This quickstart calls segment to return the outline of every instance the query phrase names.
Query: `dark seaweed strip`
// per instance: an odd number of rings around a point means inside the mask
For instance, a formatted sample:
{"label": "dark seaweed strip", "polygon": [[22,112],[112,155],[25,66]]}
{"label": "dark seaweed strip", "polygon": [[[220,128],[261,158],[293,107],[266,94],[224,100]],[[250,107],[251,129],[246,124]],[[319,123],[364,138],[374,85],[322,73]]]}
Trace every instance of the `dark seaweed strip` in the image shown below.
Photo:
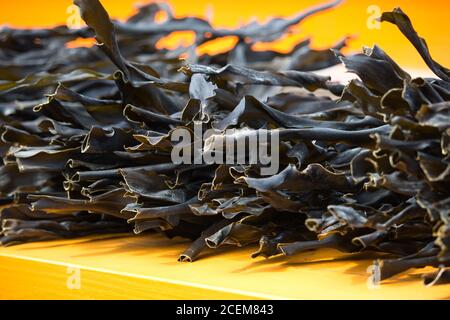
{"label": "dark seaweed strip", "polygon": [[[348,253],[366,251],[388,259],[375,262],[374,279],[389,279],[412,268],[435,267],[437,272],[423,276],[426,285],[447,283],[450,252],[449,196],[450,164],[449,70],[432,60],[424,39],[419,38],[407,16],[399,9],[383,14],[382,19],[396,25],[439,78],[413,78],[380,47],[364,48],[361,54],[347,56],[341,53],[349,38],[343,38],[330,49],[314,50],[309,39],[302,39],[290,51],[282,53],[271,50],[257,51],[254,44],[278,40],[308,17],[338,5],[341,1],[333,1],[286,18],[273,18],[264,24],[250,23],[238,29],[216,29],[206,20],[196,17],[175,17],[167,5],[150,3],[139,8],[137,13],[124,22],[112,21],[100,1],[75,0],[88,27],[75,31],[62,26],[51,29],[19,30],[3,28],[0,32],[0,240],[3,245],[78,237],[94,234],[130,232],[146,234],[161,233],[171,238],[180,236],[194,241],[180,257],[179,261],[195,261],[206,248],[260,245],[254,256],[291,255],[321,248],[332,248]],[[174,164],[170,158],[175,145],[172,139],[176,129],[183,129],[192,136],[198,124],[215,132],[205,142],[204,156],[213,150],[218,157],[225,153],[215,149],[225,141],[249,142],[259,134],[279,135],[279,145],[266,144],[279,149],[279,169],[270,176],[263,176],[263,163],[238,163],[252,158],[256,150],[249,150],[227,164]],[[196,36],[193,44],[172,50],[157,48],[159,41],[177,31],[192,31]],[[314,72],[341,62],[359,77],[347,83],[331,82],[331,78]],[[236,45],[223,53],[197,56],[197,49],[211,41],[228,36],[237,37]],[[77,38],[94,36],[100,44],[91,48],[72,48],[65,44]],[[160,23],[156,18],[162,12],[168,19]],[[193,150],[196,144],[186,143]]]}
{"label": "dark seaweed strip", "polygon": [[187,249],[186,249],[184,253],[180,254],[178,261],[183,262],[192,262],[198,257],[202,250],[208,247],[207,246],[205,239],[219,230],[228,225],[232,223],[232,221],[224,219],[214,224],[204,231],[200,237],[192,243],[192,245]]}
{"label": "dark seaweed strip", "polygon": [[381,21],[387,21],[391,23],[396,25],[403,34],[414,46],[418,52],[422,57],[426,63],[434,73],[442,79],[446,81],[450,81],[450,70],[442,66],[431,58],[427,45],[424,39],[420,38],[417,33],[414,29],[411,22],[409,18],[400,8],[396,8],[391,12],[386,12],[382,14]]}

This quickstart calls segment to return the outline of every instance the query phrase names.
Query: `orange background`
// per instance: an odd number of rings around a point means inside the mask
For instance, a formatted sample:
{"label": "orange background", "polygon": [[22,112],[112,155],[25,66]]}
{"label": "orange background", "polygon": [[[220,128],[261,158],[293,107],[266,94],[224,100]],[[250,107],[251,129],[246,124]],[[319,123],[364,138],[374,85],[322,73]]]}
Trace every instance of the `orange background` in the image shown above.
{"label": "orange background", "polygon": [[[426,67],[414,49],[392,24],[385,23],[381,24],[381,29],[370,30],[366,24],[369,16],[367,9],[369,5],[378,5],[382,11],[388,11],[399,6],[409,15],[420,35],[426,39],[432,55],[437,60],[449,68],[450,62],[448,32],[450,28],[450,2],[441,0],[347,0],[339,7],[309,18],[298,28],[293,28],[295,34],[272,44],[272,48],[282,51],[288,50],[296,42],[306,37],[311,37],[313,48],[323,48],[333,44],[342,37],[346,35],[355,35],[357,38],[351,42],[350,51],[359,51],[363,45],[370,46],[376,43],[383,48],[395,59],[405,66],[416,69]],[[256,19],[262,22],[270,16],[290,16],[312,5],[323,4],[323,0],[195,0],[191,1],[181,0],[165,1],[171,4],[176,16],[197,15],[205,18],[208,11],[213,12],[212,21],[215,26],[222,27],[236,27],[241,23]],[[43,27],[66,23],[69,16],[66,11],[72,0],[22,0],[6,1],[2,0],[0,15],[0,24],[6,24],[16,27]],[[101,0],[113,18],[124,19],[135,11],[133,4],[145,2],[133,0]],[[189,41],[189,35],[181,33],[163,45]]]}

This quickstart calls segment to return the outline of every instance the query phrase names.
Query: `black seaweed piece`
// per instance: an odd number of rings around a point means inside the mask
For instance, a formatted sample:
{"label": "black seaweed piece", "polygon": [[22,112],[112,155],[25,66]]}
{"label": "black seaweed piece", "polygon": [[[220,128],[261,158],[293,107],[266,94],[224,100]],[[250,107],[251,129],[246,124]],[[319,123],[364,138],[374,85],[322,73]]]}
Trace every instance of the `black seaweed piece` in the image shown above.
{"label": "black seaweed piece", "polygon": [[[75,0],[87,25],[78,31],[63,27],[22,30],[0,29],[0,242],[4,245],[78,237],[95,234],[130,232],[148,234],[159,232],[170,238],[179,236],[193,240],[192,245],[179,256],[179,261],[195,261],[208,248],[260,245],[252,257],[287,256],[321,248],[333,248],[349,254],[365,251],[389,258],[375,261],[374,279],[386,280],[412,268],[434,267],[437,271],[423,276],[426,286],[448,283],[450,252],[450,159],[450,71],[431,58],[426,42],[418,36],[409,18],[400,8],[384,13],[380,19],[394,24],[414,46],[428,66],[440,78],[414,78],[379,47],[365,48],[361,54],[346,56],[340,52],[346,45],[348,38],[341,39],[331,49],[313,50],[308,39],[302,40],[285,54],[271,50],[256,51],[255,43],[277,41],[306,18],[338,5],[341,1],[327,3],[286,18],[274,18],[264,24],[250,23],[238,29],[216,29],[206,20],[195,17],[177,18],[165,4],[146,4],[125,22],[113,21],[99,0]],[[258,133],[279,134],[279,170],[270,176],[262,176],[262,164],[174,164],[170,158],[175,145],[172,140],[174,129],[184,128],[191,134],[198,123],[216,132],[204,143],[211,148],[230,138],[255,138]],[[157,49],[157,41],[177,31],[193,31],[195,36],[194,44],[173,50]],[[214,39],[236,36],[237,44],[227,52],[197,56],[196,50]],[[330,77],[316,71],[342,63],[359,78],[346,83],[331,82]],[[79,37],[97,39],[98,45],[88,48],[70,48],[65,45]],[[157,12],[164,12],[168,19],[161,23],[156,21]],[[250,158],[250,151],[240,160]]]}

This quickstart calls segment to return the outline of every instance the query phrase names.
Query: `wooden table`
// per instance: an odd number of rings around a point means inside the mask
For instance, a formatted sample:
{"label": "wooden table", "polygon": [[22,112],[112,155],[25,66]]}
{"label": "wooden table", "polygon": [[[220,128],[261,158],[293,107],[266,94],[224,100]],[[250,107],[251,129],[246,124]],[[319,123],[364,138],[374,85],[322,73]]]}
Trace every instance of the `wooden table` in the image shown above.
{"label": "wooden table", "polygon": [[74,240],[34,243],[0,249],[0,299],[7,299],[442,299],[450,297],[450,285],[424,287],[418,273],[428,270],[422,269],[385,282],[378,288],[370,288],[367,284],[368,274],[367,269],[372,259],[363,255],[349,256],[333,251],[306,252],[291,258],[277,257],[270,259],[251,259],[250,255],[256,248],[208,250],[194,263],[177,263],[177,256],[189,243],[183,240],[169,240],[157,235],[134,236],[118,235],[111,237],[92,237]]}

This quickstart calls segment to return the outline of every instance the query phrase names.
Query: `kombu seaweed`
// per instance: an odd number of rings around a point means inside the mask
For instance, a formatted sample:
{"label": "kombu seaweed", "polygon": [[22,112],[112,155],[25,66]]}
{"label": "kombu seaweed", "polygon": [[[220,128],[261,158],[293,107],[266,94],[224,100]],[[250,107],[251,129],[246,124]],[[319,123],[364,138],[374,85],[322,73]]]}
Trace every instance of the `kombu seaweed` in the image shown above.
{"label": "kombu seaweed", "polygon": [[[208,21],[194,17],[176,18],[165,4],[142,5],[137,13],[124,22],[113,21],[98,0],[75,0],[88,27],[75,30],[62,26],[51,29],[18,30],[6,28],[0,29],[0,155],[3,161],[0,170],[1,244],[6,245],[107,233],[160,232],[171,238],[179,236],[194,240],[192,245],[180,254],[179,261],[195,261],[204,249],[225,246],[260,245],[253,257],[289,256],[310,249],[332,248],[348,253],[370,251],[378,254],[373,269],[382,281],[411,268],[436,267],[436,272],[424,275],[426,285],[448,283],[450,259],[450,70],[433,60],[424,39],[420,38],[407,15],[400,9],[383,13],[381,20],[395,25],[414,47],[434,74],[436,78],[413,78],[379,47],[365,48],[361,54],[346,56],[340,52],[346,45],[346,38],[328,50],[317,51],[309,47],[309,40],[300,42],[290,52],[254,51],[254,43],[276,41],[309,16],[338,5],[337,1],[313,8],[287,19],[275,18],[264,24],[252,23],[235,30],[213,28]],[[177,127],[191,129],[198,121],[206,128],[213,128],[226,135],[230,128],[246,129],[246,135],[259,130],[278,130],[280,137],[280,171],[272,176],[261,176],[259,165],[177,165],[171,161],[171,134]],[[176,31],[192,31],[196,37],[193,45],[172,50],[156,49],[158,41]],[[214,55],[197,55],[196,48],[213,40],[229,36],[237,37],[236,45],[228,51]],[[343,63],[356,77],[348,83],[331,82],[330,78],[313,72]],[[96,37],[98,46],[70,48],[65,44],[79,38]],[[166,22],[156,22],[157,12],[165,12]]]}

